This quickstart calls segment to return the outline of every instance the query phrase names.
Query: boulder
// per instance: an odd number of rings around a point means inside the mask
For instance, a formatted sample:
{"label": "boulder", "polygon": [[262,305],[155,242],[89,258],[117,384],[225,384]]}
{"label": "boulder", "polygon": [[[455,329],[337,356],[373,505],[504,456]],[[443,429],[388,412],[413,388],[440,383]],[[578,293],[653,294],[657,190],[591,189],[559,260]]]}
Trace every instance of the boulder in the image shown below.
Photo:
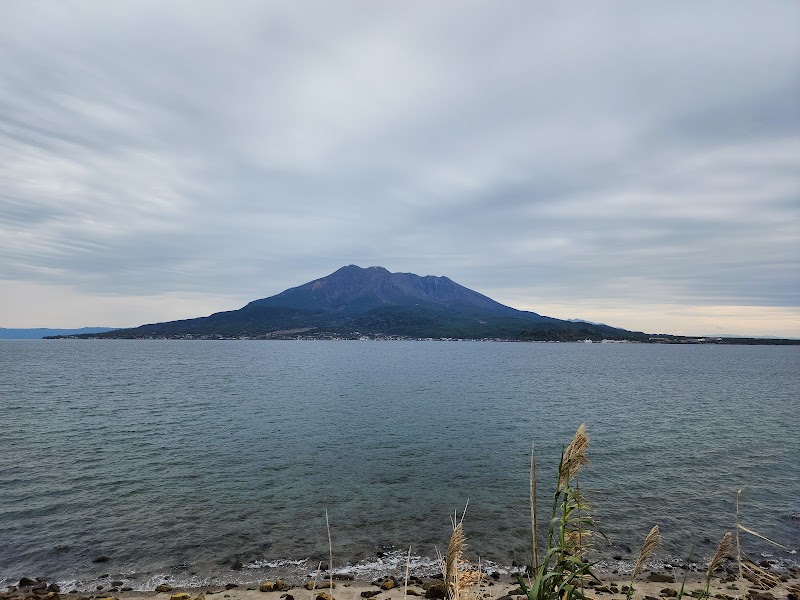
{"label": "boulder", "polygon": [[34,585],[37,583],[36,580],[31,579],[27,577],[22,577],[19,581],[18,585],[20,588],[25,587],[29,587]]}
{"label": "boulder", "polygon": [[183,592],[179,592],[171,595],[169,600],[190,600],[190,595],[187,593]]}
{"label": "boulder", "polygon": [[167,593],[172,591],[172,587],[168,584],[164,583],[162,583],[155,588],[155,591],[161,593]]}
{"label": "boulder", "polygon": [[259,591],[264,592],[270,592],[275,591],[276,587],[276,586],[275,582],[271,581],[265,581],[261,583],[259,587]]}
{"label": "boulder", "polygon": [[677,591],[671,588],[665,588],[660,591],[660,595],[663,596],[673,598],[677,597],[678,593]]}
{"label": "boulder", "polygon": [[234,589],[239,587],[238,584],[232,583],[228,583],[225,585],[225,589],[228,590]]}
{"label": "boulder", "polygon": [[371,598],[380,594],[380,590],[370,590],[366,591],[362,591],[360,595],[361,595],[362,598]]}
{"label": "boulder", "polygon": [[675,578],[671,575],[660,573],[652,572],[646,577],[647,581],[661,583],[675,583]]}
{"label": "boulder", "polygon": [[427,589],[425,594],[425,598],[430,599],[437,600],[441,600],[447,597],[447,588],[446,584],[442,581],[438,581],[431,584]]}
{"label": "boulder", "polygon": [[326,592],[322,592],[316,596],[314,600],[335,600],[332,595]]}
{"label": "boulder", "polygon": [[393,577],[389,577],[384,581],[383,582],[380,586],[381,590],[389,590],[393,589],[397,586],[397,582],[396,581]]}

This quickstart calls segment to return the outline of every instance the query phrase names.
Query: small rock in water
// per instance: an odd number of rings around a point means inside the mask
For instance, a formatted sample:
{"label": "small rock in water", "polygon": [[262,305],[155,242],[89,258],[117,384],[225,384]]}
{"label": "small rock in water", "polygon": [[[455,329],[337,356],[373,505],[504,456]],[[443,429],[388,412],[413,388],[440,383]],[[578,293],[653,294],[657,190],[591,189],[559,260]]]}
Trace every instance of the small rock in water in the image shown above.
{"label": "small rock in water", "polygon": [[231,567],[231,570],[239,571],[243,569],[243,564],[241,561],[237,560],[238,561],[235,561]]}
{"label": "small rock in water", "polygon": [[94,563],[102,563],[110,561],[110,557],[103,555],[101,555],[93,560]]}
{"label": "small rock in water", "polygon": [[18,584],[20,588],[25,587],[29,587],[34,585],[37,583],[36,580],[31,579],[27,577],[23,577],[19,580],[19,584]]}

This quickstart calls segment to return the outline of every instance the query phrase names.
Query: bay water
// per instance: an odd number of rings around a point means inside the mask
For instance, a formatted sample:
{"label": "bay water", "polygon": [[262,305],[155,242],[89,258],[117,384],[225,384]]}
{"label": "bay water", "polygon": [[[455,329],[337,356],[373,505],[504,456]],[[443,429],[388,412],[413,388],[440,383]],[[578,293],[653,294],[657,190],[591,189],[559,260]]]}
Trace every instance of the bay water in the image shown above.
{"label": "bay water", "polygon": [[535,443],[541,509],[547,512],[560,452],[583,421],[591,438],[590,461],[579,480],[609,541],[597,540],[595,555],[603,569],[626,569],[652,525],[659,523],[663,538],[656,561],[678,563],[689,555],[700,561],[734,525],[736,491],[741,488],[741,519],[748,526],[789,547],[789,552],[748,539],[753,555],[795,565],[800,534],[800,347],[457,342],[191,341],[0,341],[0,587],[25,576],[45,576],[79,589],[92,589],[106,574],[138,589],[151,589],[162,580],[194,584],[253,581],[277,574],[298,579],[328,560],[327,510],[336,568],[366,579],[402,568],[410,545],[416,571],[435,570],[436,549],[446,548],[453,511],[463,512],[469,557],[502,572],[530,554],[529,455]]}

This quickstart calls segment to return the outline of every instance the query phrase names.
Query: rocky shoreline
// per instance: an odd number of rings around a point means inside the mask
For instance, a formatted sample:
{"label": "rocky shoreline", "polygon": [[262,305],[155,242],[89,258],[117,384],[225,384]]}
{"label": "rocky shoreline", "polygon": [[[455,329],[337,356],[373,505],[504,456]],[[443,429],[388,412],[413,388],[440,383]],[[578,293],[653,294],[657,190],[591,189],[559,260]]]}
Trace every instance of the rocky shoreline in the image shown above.
{"label": "rocky shoreline", "polygon": [[[0,600],[209,600],[208,596],[216,596],[221,600],[395,600],[411,596],[435,600],[440,600],[446,596],[441,576],[426,577],[410,576],[406,587],[405,579],[390,575],[369,582],[357,580],[351,575],[335,574],[331,583],[325,574],[317,578],[308,577],[302,582],[277,579],[238,584],[183,586],[174,585],[167,581],[160,584],[152,591],[137,590],[125,585],[123,580],[109,580],[107,585],[98,585],[91,591],[74,589],[62,590],[59,584],[43,578],[22,577],[18,583],[0,592]],[[677,574],[665,569],[646,572],[634,583],[634,600],[666,600],[677,597],[683,580],[683,572]],[[474,590],[474,600],[526,600],[514,574],[501,574],[492,570]],[[769,591],[749,585],[746,590],[748,600],[800,600],[800,568],[792,568],[774,573],[779,583]],[[629,580],[628,576],[600,573],[600,582],[588,582],[586,588],[587,597],[603,600],[625,600]],[[711,581],[710,595],[714,600],[733,600],[741,597],[737,581],[737,570],[734,563],[716,571]],[[703,578],[700,573],[690,572],[686,578],[685,597],[702,597]]]}

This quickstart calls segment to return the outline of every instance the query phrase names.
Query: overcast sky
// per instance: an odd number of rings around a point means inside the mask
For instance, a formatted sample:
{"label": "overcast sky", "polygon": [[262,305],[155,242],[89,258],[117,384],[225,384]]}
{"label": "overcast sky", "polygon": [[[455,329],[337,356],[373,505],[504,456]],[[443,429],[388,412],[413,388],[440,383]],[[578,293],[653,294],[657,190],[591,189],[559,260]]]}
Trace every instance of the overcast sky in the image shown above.
{"label": "overcast sky", "polygon": [[562,318],[577,317],[650,332],[800,336],[800,2],[793,1],[581,2],[458,1],[364,2],[47,1],[7,0],[0,3],[0,327],[130,326],[226,311],[353,264],[448,277],[508,305]]}

